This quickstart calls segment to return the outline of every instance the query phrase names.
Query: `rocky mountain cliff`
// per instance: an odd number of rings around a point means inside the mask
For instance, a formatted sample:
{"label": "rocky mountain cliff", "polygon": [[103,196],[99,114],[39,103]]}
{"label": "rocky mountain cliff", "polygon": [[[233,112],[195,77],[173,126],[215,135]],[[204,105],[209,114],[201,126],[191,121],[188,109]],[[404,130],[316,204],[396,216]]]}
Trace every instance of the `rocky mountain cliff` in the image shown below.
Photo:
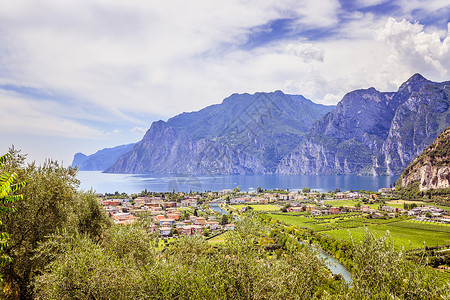
{"label": "rocky mountain cliff", "polygon": [[450,82],[437,83],[429,81],[419,74],[415,74],[395,92],[380,92],[372,88],[350,92],[340,101],[334,110],[326,115],[312,126],[296,149],[284,157],[275,171],[280,174],[352,174],[375,175],[392,175],[399,174],[410,161],[435,139],[442,130],[450,125],[449,99],[450,91]]}
{"label": "rocky mountain cliff", "polygon": [[79,170],[84,171],[102,171],[109,167],[116,162],[119,157],[131,150],[131,149],[134,144],[126,144],[128,145],[123,145],[112,148],[107,148],[100,150],[93,154],[88,156],[82,153],[76,153],[72,163],[72,167],[77,166]]}
{"label": "rocky mountain cliff", "polygon": [[430,145],[417,157],[408,165],[401,175],[397,183],[402,187],[406,187],[419,182],[419,190],[424,191],[432,189],[441,189],[450,187],[450,128],[447,128],[438,136],[434,142]]}
{"label": "rocky mountain cliff", "polygon": [[302,96],[287,95],[279,91],[271,93],[241,94],[234,94],[227,98],[220,104],[207,107],[199,111],[181,114],[170,119],[166,122],[162,121],[154,122],[141,141],[134,145],[130,151],[119,158],[115,164],[108,168],[105,172],[118,173],[169,173],[210,174],[257,174],[274,173],[281,159],[302,141],[303,137],[312,124],[335,107],[316,104]]}

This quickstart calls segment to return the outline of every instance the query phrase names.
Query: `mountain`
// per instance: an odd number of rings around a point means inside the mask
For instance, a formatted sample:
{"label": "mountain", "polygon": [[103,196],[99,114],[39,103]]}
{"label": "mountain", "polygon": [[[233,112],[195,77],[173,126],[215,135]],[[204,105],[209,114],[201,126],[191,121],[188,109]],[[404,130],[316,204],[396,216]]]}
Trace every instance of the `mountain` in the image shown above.
{"label": "mountain", "polygon": [[126,144],[128,145],[123,145],[112,148],[106,148],[98,151],[94,154],[88,156],[82,153],[76,153],[72,163],[72,167],[78,166],[78,169],[82,171],[102,171],[109,167],[115,163],[119,157],[131,150],[131,149],[134,144]]}
{"label": "mountain", "polygon": [[199,111],[179,114],[166,122],[162,121],[154,122],[141,141],[134,145],[130,151],[119,158],[116,163],[104,171],[114,173],[164,173],[215,174],[257,174],[274,173],[281,159],[300,143],[309,128],[326,113],[335,107],[316,104],[302,96],[284,94],[281,90],[272,93],[234,94],[227,98],[220,104],[209,106]]}
{"label": "mountain", "polygon": [[447,128],[438,136],[434,142],[430,145],[417,157],[408,165],[401,175],[397,183],[403,188],[411,185],[415,183],[419,183],[419,190],[424,191],[432,189],[441,189],[450,187],[450,128]]}
{"label": "mountain", "polygon": [[450,91],[450,82],[437,83],[428,80],[419,74],[415,74],[408,81],[401,85],[397,92],[380,92],[373,88],[358,90],[346,94],[333,111],[327,114],[310,128],[301,143],[290,153],[283,158],[275,171],[280,174],[351,174],[374,175],[391,175],[400,174],[410,161],[435,139],[442,130],[450,125],[449,99]]}

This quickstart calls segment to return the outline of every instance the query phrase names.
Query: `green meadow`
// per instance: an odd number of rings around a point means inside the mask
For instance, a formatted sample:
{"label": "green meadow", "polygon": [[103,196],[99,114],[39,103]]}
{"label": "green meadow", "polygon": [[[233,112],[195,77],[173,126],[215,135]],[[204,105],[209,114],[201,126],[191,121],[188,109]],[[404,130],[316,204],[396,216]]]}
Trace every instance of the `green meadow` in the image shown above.
{"label": "green meadow", "polygon": [[296,216],[278,213],[271,213],[271,217],[289,225],[293,225],[300,228],[306,228],[314,230],[326,235],[334,237],[343,240],[351,240],[358,241],[362,240],[364,233],[366,229],[375,235],[379,237],[386,235],[388,231],[396,248],[415,249],[427,246],[447,245],[450,244],[450,225],[409,220],[405,217],[390,219],[368,219],[360,215],[346,216],[341,215],[316,217]]}

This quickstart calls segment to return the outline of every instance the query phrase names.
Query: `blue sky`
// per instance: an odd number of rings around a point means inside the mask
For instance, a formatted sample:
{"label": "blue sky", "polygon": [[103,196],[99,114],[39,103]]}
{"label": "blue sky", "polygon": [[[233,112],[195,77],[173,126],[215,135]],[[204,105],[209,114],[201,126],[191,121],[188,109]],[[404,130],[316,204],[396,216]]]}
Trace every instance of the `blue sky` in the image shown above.
{"label": "blue sky", "polygon": [[100,149],[140,140],[153,121],[168,118],[182,112],[197,110],[216,103],[233,93],[282,90],[287,93],[301,94],[317,103],[336,104],[345,93],[355,89],[373,87],[383,91],[393,91],[417,71],[433,81],[450,81],[450,41],[449,37],[450,0],[428,1],[411,0],[393,1],[367,0],[346,1],[330,0],[257,0],[125,1],[92,0],[70,1],[44,0],[37,2],[22,0],[4,0],[0,12],[0,100],[3,114],[0,120],[0,150],[3,154],[13,144],[38,162],[51,158],[70,163],[75,152],[90,154]]}

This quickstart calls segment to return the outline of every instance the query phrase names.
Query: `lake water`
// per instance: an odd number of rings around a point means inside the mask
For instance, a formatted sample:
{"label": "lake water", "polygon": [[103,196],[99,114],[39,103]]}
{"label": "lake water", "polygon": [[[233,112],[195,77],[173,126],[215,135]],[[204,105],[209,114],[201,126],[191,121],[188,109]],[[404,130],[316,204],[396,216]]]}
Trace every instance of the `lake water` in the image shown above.
{"label": "lake water", "polygon": [[78,176],[81,182],[80,187],[85,190],[92,189],[100,193],[114,193],[115,191],[129,193],[139,192],[146,189],[155,192],[170,192],[174,190],[183,192],[196,191],[219,191],[225,189],[232,189],[239,186],[244,191],[254,191],[258,187],[265,189],[288,189],[294,191],[306,187],[323,192],[330,190],[340,189],[342,191],[354,189],[355,190],[370,190],[375,191],[383,187],[388,187],[397,180],[398,176],[369,176],[347,175],[213,175],[209,176],[205,175],[178,175],[144,174],[116,174],[102,173],[98,171],[79,171]]}

